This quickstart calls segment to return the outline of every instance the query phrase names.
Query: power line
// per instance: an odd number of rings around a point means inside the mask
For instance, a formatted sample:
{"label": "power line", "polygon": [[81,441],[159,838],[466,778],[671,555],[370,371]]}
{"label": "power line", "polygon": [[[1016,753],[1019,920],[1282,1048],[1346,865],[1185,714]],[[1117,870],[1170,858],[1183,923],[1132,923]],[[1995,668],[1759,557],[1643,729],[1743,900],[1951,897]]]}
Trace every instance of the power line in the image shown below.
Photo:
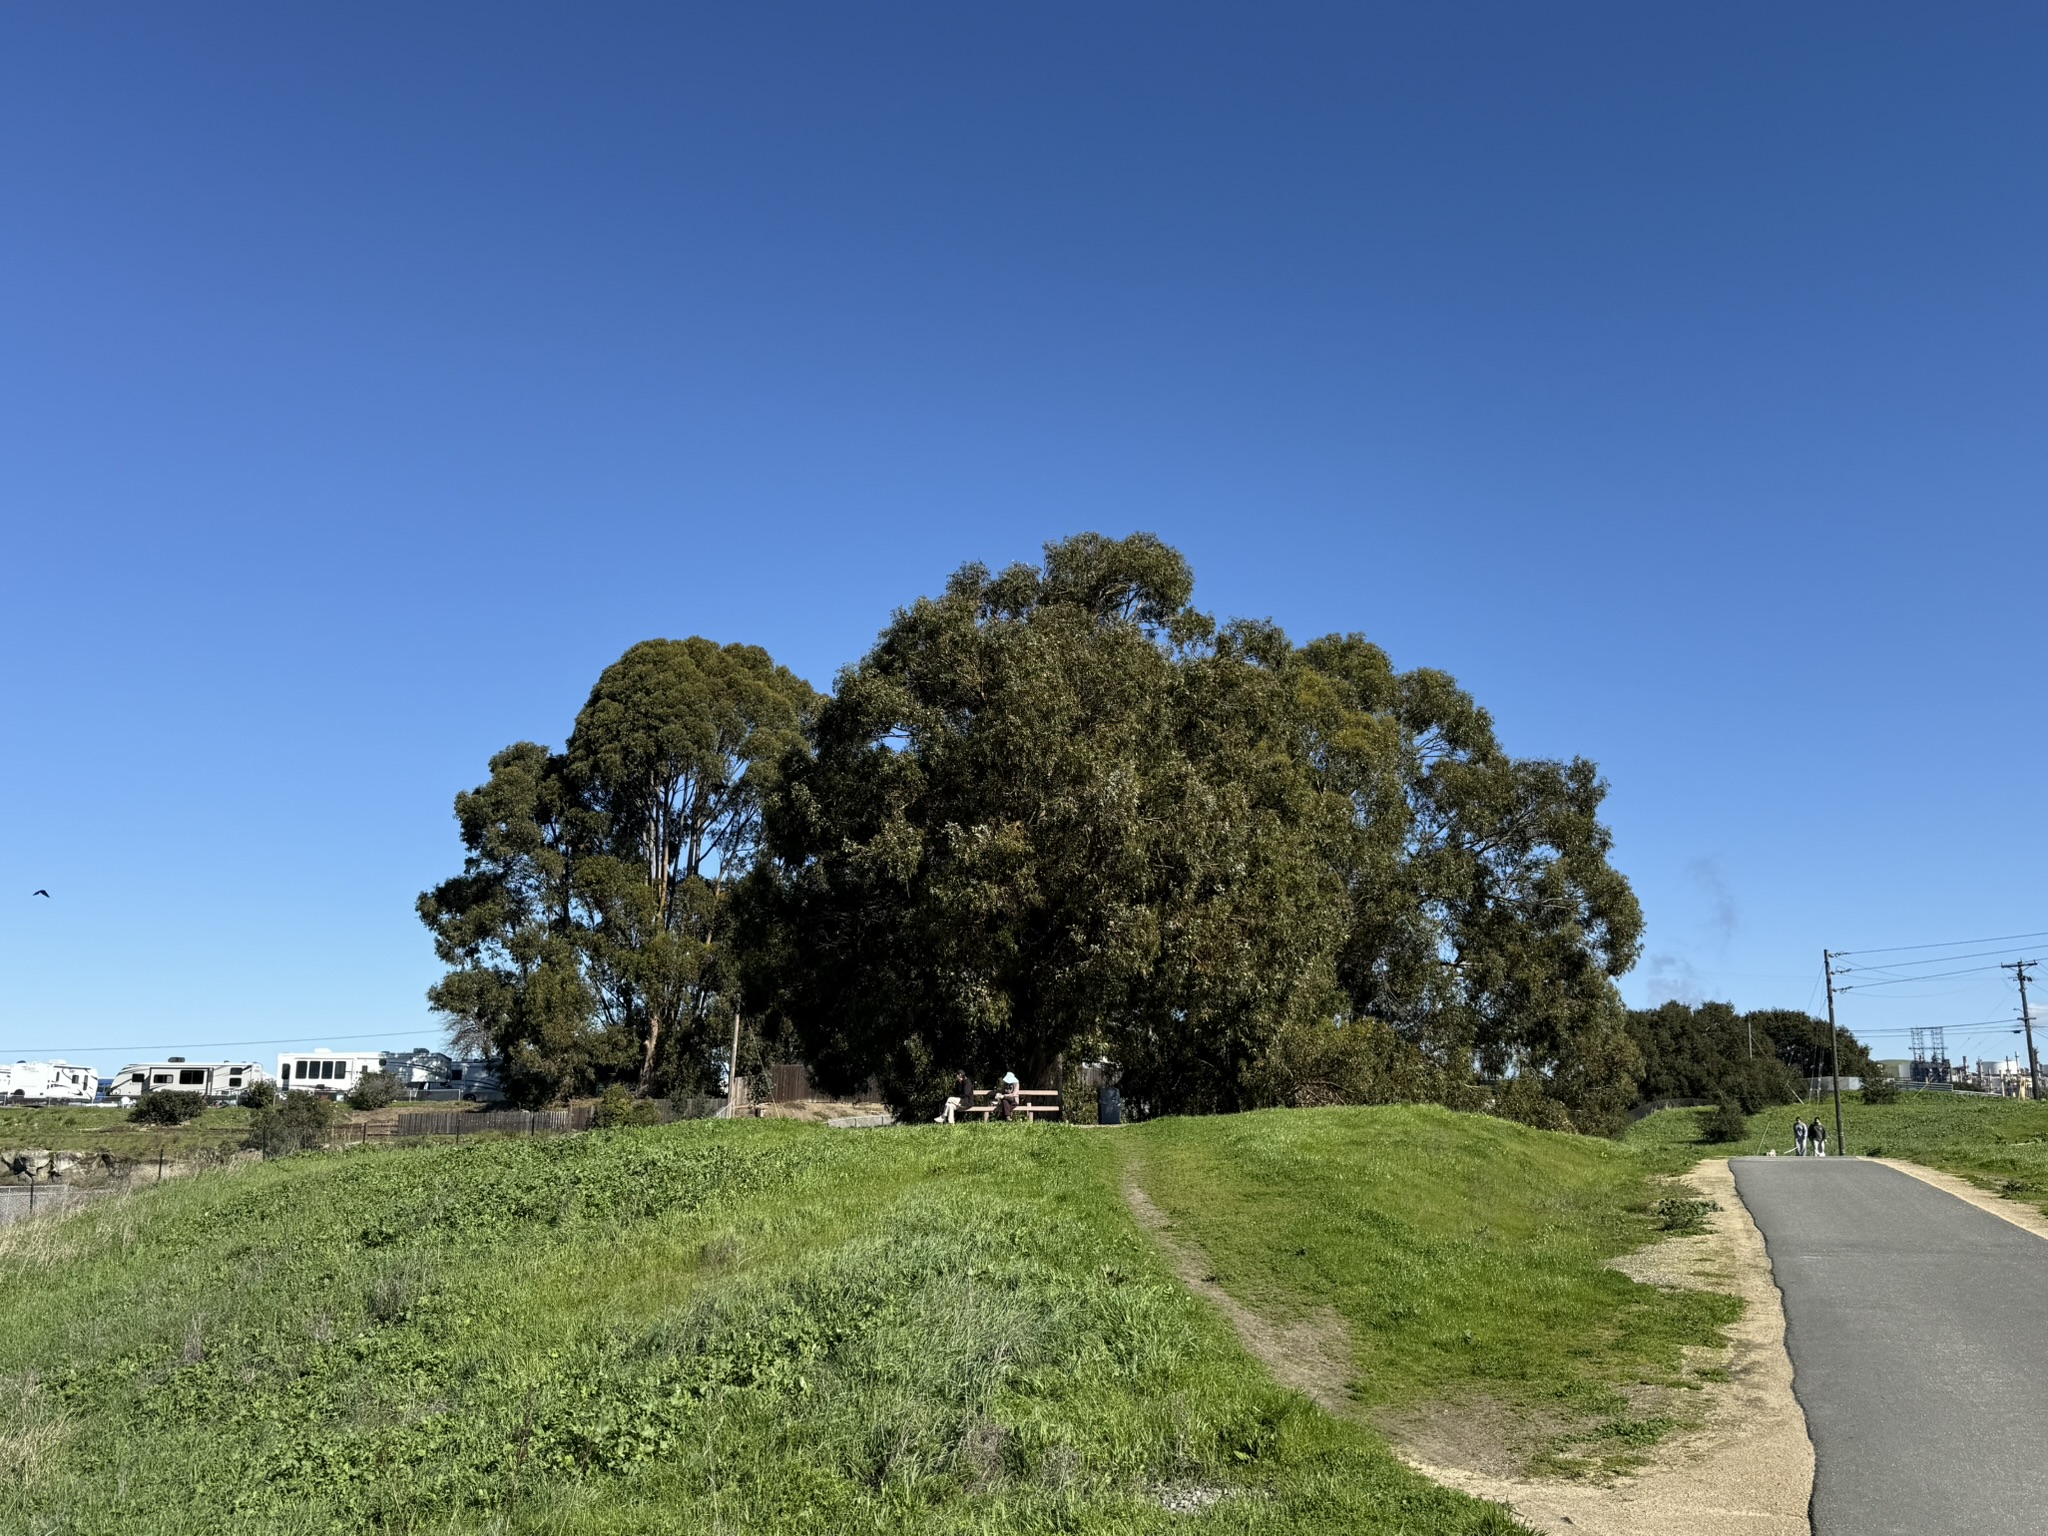
{"label": "power line", "polygon": [[1839,957],[1845,958],[1854,956],[1919,951],[1937,948],[1958,948],[1968,944],[1997,943],[2027,939],[2048,938],[2048,931],[2004,936],[1990,936],[1933,944],[1925,944],[1861,950],[1850,952],[1833,952]]}
{"label": "power line", "polygon": [[[2017,1026],[2012,1018],[1946,1024],[1940,1027],[1961,1031],[1994,1028],[2011,1028],[2016,1030]],[[1908,1027],[1885,1027],[1881,1028],[1866,1028],[1850,1031],[1859,1038],[1866,1036],[1907,1034],[1911,1032]]]}
{"label": "power line", "polygon": [[388,1039],[397,1031],[383,1031],[372,1034],[351,1036],[311,1035],[304,1034],[264,1039],[205,1042],[160,1041],[123,1045],[80,1045],[73,1043],[60,1046],[27,1047],[17,1046],[15,1050],[35,1054],[47,1052],[107,1053],[151,1050],[175,1046],[187,1049],[208,1049],[254,1045],[294,1045],[310,1039],[350,1042],[374,1039]]}
{"label": "power line", "polygon": [[1835,988],[1839,993],[1854,990],[1867,990],[1875,987],[1924,982],[1962,976],[1984,974],[2005,968],[1998,966],[1974,967],[1922,976],[1895,977],[1862,982]]}
{"label": "power line", "polygon": [[2009,947],[1966,954],[1931,957],[1927,959],[1885,963],[1867,966],[1837,968],[1836,974],[1850,974],[1867,970],[1882,972],[1901,970],[1910,967],[1999,956],[2010,952]]}

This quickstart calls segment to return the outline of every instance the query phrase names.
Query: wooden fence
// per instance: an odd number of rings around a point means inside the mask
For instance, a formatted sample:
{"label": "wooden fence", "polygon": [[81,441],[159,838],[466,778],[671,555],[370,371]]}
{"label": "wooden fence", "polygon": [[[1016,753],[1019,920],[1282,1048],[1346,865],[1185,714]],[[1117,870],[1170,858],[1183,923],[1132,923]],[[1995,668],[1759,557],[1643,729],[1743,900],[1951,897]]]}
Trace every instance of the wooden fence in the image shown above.
{"label": "wooden fence", "polygon": [[[462,1137],[485,1135],[529,1137],[575,1133],[591,1129],[595,1122],[596,1106],[580,1105],[564,1109],[535,1111],[507,1110],[472,1111],[456,1110],[399,1110],[390,1135],[400,1138],[433,1136]],[[712,1117],[726,1105],[723,1098],[694,1097],[640,1101],[636,1106],[637,1116],[646,1122],[659,1123]],[[345,1127],[343,1139],[354,1140]]]}
{"label": "wooden fence", "polygon": [[828,1095],[816,1090],[810,1080],[804,1063],[772,1063],[770,1070],[771,1085],[768,1102],[783,1104],[801,1102],[867,1103],[879,1101],[878,1085],[871,1081],[856,1094],[849,1096]]}

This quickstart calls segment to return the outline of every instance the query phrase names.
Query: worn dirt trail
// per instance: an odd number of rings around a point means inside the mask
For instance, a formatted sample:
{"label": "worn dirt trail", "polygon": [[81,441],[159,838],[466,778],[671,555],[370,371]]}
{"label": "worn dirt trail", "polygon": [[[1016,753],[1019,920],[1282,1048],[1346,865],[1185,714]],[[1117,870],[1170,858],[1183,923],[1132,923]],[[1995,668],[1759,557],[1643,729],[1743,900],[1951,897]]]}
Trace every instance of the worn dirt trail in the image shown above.
{"label": "worn dirt trail", "polygon": [[[1793,1393],[1791,1363],[1784,1346],[1784,1314],[1760,1234],[1737,1194],[1727,1162],[1702,1164],[1685,1182],[1721,1207],[1700,1237],[1670,1239],[1615,1264],[1642,1283],[1701,1287],[1739,1295],[1748,1304],[1723,1353],[1728,1382],[1710,1387],[1700,1426],[1655,1448],[1652,1464],[1613,1484],[1547,1481],[1507,1475],[1500,1464],[1501,1410],[1430,1409],[1378,1425],[1412,1467],[1440,1483],[1507,1506],[1526,1524],[1551,1536],[1806,1536],[1815,1462],[1803,1414]],[[1328,1308],[1294,1324],[1261,1318],[1216,1283],[1199,1248],[1173,1231],[1170,1221],[1127,1173],[1124,1193],[1134,1213],[1187,1285],[1230,1321],[1245,1346],[1278,1380],[1337,1416],[1363,1417],[1348,1390],[1354,1359],[1348,1324]]]}

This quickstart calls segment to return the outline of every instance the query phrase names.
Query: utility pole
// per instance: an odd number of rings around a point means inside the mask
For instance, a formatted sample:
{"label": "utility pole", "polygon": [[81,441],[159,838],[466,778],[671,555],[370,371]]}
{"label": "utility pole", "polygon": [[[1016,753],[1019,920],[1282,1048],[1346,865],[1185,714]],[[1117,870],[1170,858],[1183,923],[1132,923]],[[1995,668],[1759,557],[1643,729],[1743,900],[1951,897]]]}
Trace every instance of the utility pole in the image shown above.
{"label": "utility pole", "polygon": [[739,1054],[741,1030],[741,1015],[736,1007],[734,1015],[733,1035],[729,1068],[728,1097],[728,1118],[737,1118],[741,1106],[740,1095]]}
{"label": "utility pole", "polygon": [[2000,968],[2014,971],[2018,980],[2022,1017],[2027,1041],[2032,1097],[2038,1101],[2042,1096],[2040,1067],[2031,1025],[2031,1015],[2027,998],[2027,971],[2040,962],[2033,960],[2020,960],[2003,964]]}
{"label": "utility pole", "polygon": [[1846,1140],[1842,1120],[1839,1065],[1839,1030],[1836,1022],[1835,993],[1832,976],[1832,953],[1824,949],[1823,953],[1827,995],[1829,1024],[1831,1035],[1831,1070],[1832,1074],[1837,1156],[1847,1156]]}

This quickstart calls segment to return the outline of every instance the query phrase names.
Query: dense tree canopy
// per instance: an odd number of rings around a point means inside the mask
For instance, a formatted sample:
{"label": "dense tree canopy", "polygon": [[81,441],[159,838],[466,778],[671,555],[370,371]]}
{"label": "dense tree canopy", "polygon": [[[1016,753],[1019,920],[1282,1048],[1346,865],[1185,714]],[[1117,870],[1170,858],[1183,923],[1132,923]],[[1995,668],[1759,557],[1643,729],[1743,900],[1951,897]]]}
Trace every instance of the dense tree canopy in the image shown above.
{"label": "dense tree canopy", "polygon": [[[1640,1095],[1646,1102],[1667,1099],[1731,1100],[1748,1113],[1799,1098],[1803,1079],[1825,1075],[1832,1069],[1828,1022],[1796,1010],[1771,1009],[1739,1014],[1731,1004],[1715,1002],[1693,1005],[1672,1001],[1655,1008],[1631,1012],[1628,1025],[1645,1062]],[[1840,1035],[1841,1074],[1862,1077],[1871,1069],[1868,1049],[1845,1030]]]}
{"label": "dense tree canopy", "polygon": [[1042,567],[963,568],[940,594],[903,609],[819,711],[809,750],[790,753],[767,801],[766,851],[747,890],[750,990],[785,1021],[821,1078],[844,1084],[876,1072],[894,1101],[921,1106],[953,1066],[1042,1074],[1061,1054],[1100,1053],[1122,1066],[1128,1095],[1152,1111],[1381,1096],[1448,1095],[1480,1076],[1511,1083],[1534,1118],[1606,1125],[1633,1099],[1638,1060],[1612,980],[1634,961],[1641,916],[1596,814],[1604,790],[1591,764],[1517,760],[1500,750],[1487,715],[1440,672],[1396,673],[1376,646],[1350,635],[1296,647],[1270,623],[1217,624],[1191,607],[1192,572],[1157,538],[1084,536],[1048,547]]}
{"label": "dense tree canopy", "polygon": [[[757,648],[695,639],[637,644],[600,676],[561,751],[519,742],[493,757],[487,782],[456,797],[465,868],[418,901],[448,972],[429,994],[464,1044],[490,1053],[522,1102],[623,1083],[645,1092],[710,1087],[723,1072],[732,1016],[744,997],[754,1045],[804,1059],[819,1082],[845,1090],[875,1078],[899,1108],[924,1110],[956,1068],[1048,1083],[1061,1058],[1108,1060],[1138,1113],[1433,1098],[1561,1127],[1612,1129],[1639,1098],[1732,1099],[1751,1109],[1792,1096],[1798,1078],[1825,1067],[1826,1025],[1797,1012],[1738,1014],[1724,1004],[1625,1011],[1614,983],[1635,961],[1643,920],[1599,816],[1605,787],[1591,762],[1517,758],[1502,748],[1488,713],[1443,672],[1396,670],[1382,650],[1355,633],[1297,644],[1268,621],[1216,622],[1192,606],[1193,571],[1157,537],[1087,535],[1048,545],[1042,565],[964,566],[940,592],[902,608],[824,699]],[[1845,1036],[1843,1071],[1860,1071],[1867,1053]]]}

